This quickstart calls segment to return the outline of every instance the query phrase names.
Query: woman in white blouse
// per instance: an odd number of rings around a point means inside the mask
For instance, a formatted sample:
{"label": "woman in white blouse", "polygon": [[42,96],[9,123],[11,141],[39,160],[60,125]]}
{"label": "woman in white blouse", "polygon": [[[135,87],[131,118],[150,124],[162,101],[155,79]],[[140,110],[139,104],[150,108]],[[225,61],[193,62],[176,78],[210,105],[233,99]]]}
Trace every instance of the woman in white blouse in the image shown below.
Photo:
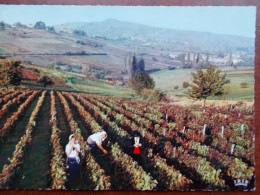
{"label": "woman in white blouse", "polygon": [[79,156],[80,152],[80,146],[78,143],[74,134],[73,134],[69,136],[69,142],[66,146],[65,153],[66,151],[67,158],[67,162],[69,178],[71,179],[75,179],[80,177],[80,168],[79,164],[80,160]]}
{"label": "woman in white blouse", "polygon": [[104,154],[108,154],[108,152],[102,147],[102,143],[107,137],[107,135],[105,131],[101,131],[103,132],[100,132],[93,134],[88,137],[87,142],[90,147],[92,151],[96,151],[94,150],[98,147]]}

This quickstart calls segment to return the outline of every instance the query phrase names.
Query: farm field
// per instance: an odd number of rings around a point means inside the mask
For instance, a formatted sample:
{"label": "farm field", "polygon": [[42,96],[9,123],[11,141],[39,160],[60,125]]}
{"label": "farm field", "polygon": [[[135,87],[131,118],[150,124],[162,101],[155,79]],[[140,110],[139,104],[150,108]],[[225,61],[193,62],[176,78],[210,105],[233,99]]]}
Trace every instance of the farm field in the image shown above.
{"label": "farm field", "polygon": [[[22,90],[17,89],[0,94],[0,189],[71,189],[94,190],[198,190],[253,190],[255,185],[255,171],[254,142],[255,138],[254,109],[242,109],[239,104],[225,107],[210,107],[206,108],[171,105],[163,103],[140,102],[121,98],[60,91]],[[77,182],[68,180],[66,173],[66,162],[65,147],[68,142],[69,134],[76,134],[81,148],[80,156],[81,172],[81,179]],[[91,153],[86,141],[89,135],[105,130],[108,135],[104,146],[109,153],[105,156],[100,152]],[[135,130],[141,134],[141,157],[139,161],[134,160],[133,155],[129,150],[126,143],[130,133]],[[246,183],[248,187],[236,186],[236,182]]]}
{"label": "farm field", "polygon": [[[224,88],[231,90],[225,97],[230,99],[232,98],[235,100],[240,100],[240,99],[248,101],[253,101],[254,97],[254,68],[249,68],[243,67],[236,69],[227,67],[221,69],[224,74],[225,72],[227,76],[226,78],[230,80],[230,83],[225,85]],[[185,94],[185,90],[182,85],[184,81],[190,82],[192,78],[191,73],[197,71],[194,69],[178,69],[174,70],[168,70],[156,72],[151,74],[156,84],[156,88],[160,88],[164,92],[170,94],[181,96],[188,96]],[[245,88],[241,88],[240,83],[245,81],[249,85]],[[178,89],[174,89],[175,86],[178,86]],[[211,99],[219,99],[215,97]]]}

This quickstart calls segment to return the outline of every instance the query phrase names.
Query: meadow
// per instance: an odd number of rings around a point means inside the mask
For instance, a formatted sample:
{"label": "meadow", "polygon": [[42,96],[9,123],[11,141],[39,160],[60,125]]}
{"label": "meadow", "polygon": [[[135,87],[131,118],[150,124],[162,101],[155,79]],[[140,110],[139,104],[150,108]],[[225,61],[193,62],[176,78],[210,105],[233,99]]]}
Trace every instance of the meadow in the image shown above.
{"label": "meadow", "polygon": [[[254,101],[254,68],[249,68],[243,67],[238,69],[230,68],[223,68],[221,69],[223,73],[226,73],[227,77],[225,77],[231,81],[223,87],[230,91],[225,97],[226,99],[231,100],[239,100]],[[182,87],[183,82],[191,82],[192,77],[191,74],[192,72],[196,72],[196,69],[177,69],[173,70],[166,70],[158,72],[152,73],[151,75],[157,85],[154,87],[161,89],[164,93],[174,95],[181,97],[188,97],[185,92],[186,90]],[[244,82],[248,83],[247,88],[242,88],[240,84],[240,83]],[[221,97],[211,97],[208,99],[224,99]],[[179,89],[174,89],[176,85]]]}

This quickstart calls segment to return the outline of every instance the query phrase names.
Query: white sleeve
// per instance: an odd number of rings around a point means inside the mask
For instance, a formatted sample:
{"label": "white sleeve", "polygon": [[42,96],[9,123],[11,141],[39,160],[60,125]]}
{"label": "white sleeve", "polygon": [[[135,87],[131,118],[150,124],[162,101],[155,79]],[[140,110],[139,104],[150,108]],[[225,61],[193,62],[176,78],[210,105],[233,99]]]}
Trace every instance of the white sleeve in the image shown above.
{"label": "white sleeve", "polygon": [[78,151],[80,152],[80,145],[78,143],[76,146]]}
{"label": "white sleeve", "polygon": [[96,133],[96,134],[91,135],[90,139],[91,138],[96,144],[101,144],[100,136]]}
{"label": "white sleeve", "polygon": [[98,138],[96,142],[96,144],[100,144],[100,146],[102,142],[100,138]]}
{"label": "white sleeve", "polygon": [[71,146],[72,145],[68,144],[66,146],[65,152],[68,153],[71,148]]}

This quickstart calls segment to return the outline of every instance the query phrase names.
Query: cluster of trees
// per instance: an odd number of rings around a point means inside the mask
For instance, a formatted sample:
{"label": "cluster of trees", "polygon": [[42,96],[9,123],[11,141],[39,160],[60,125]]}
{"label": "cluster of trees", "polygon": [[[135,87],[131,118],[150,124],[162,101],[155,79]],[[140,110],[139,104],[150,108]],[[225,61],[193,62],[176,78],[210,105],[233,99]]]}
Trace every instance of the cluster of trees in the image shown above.
{"label": "cluster of trees", "polygon": [[44,22],[40,21],[36,22],[36,24],[34,25],[34,29],[45,30],[49,31],[50,32],[55,32],[55,28],[51,26],[49,27],[50,26],[46,26],[46,24]]}
{"label": "cluster of trees", "polygon": [[143,58],[138,59],[136,55],[137,54],[134,54],[129,61],[129,85],[132,89],[136,91],[137,95],[141,96],[143,99],[155,101],[160,101],[164,96],[164,94],[159,90],[154,90],[155,84],[154,80],[153,79],[150,75],[145,73],[145,62]]}
{"label": "cluster of trees", "polygon": [[145,72],[145,62],[143,58],[138,58],[136,54],[134,53],[133,55],[131,54],[128,59],[128,74],[129,78],[131,78],[136,74],[140,72],[146,73]]}
{"label": "cluster of trees", "polygon": [[[221,70],[216,68],[215,66],[207,66],[206,71],[203,71],[202,68],[198,69],[196,73],[192,73],[192,82],[183,82],[183,88],[187,89],[187,93],[191,98],[199,100],[204,100],[204,107],[206,103],[206,99],[210,96],[220,96],[224,95],[229,92],[223,88],[224,85],[230,82],[226,77],[226,75],[221,75]],[[132,58],[130,68],[130,73],[129,86],[134,90],[135,90],[138,95],[147,96],[147,93],[155,94],[159,94],[162,99],[163,97],[162,93],[154,93],[155,82],[150,76],[144,72],[144,70],[140,71],[140,70],[136,71],[137,67],[140,69],[139,63],[141,62],[142,66],[140,67],[145,67],[144,60],[138,62],[135,54]],[[174,89],[178,89],[179,87],[175,85]]]}
{"label": "cluster of trees", "polygon": [[79,36],[86,36],[87,35],[85,31],[81,30],[74,30],[73,33],[74,35]]}

